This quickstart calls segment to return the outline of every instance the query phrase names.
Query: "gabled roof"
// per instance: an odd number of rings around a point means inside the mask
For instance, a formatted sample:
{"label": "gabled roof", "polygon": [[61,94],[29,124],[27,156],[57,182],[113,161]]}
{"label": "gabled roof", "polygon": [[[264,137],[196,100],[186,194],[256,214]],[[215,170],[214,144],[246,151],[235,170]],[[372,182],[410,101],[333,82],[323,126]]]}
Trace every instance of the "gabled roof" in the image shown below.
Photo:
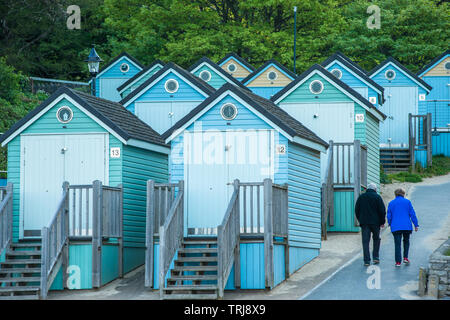
{"label": "gabled roof", "polygon": [[37,107],[16,123],[5,133],[0,138],[0,143],[4,141],[9,137],[16,133],[26,124],[31,120],[35,121],[37,116],[62,95],[66,95],[95,117],[125,141],[132,139],[139,140],[153,144],[161,145],[167,147],[164,141],[158,133],[132,113],[118,103],[97,97],[65,87],[61,87]]}
{"label": "gabled roof", "polygon": [[117,88],[117,91],[119,91],[119,93],[124,89],[137,80],[148,71],[154,68],[155,66],[160,65],[163,67],[165,63],[158,59],[156,59],[149,65],[143,69],[131,78]]}
{"label": "gabled roof", "polygon": [[435,58],[429,63],[423,67],[420,71],[415,74],[419,77],[420,77],[427,71],[436,64],[438,63],[447,56],[450,55],[450,49],[448,49],[440,55]]}
{"label": "gabled roof", "polygon": [[350,70],[356,75],[371,86],[376,91],[383,95],[384,91],[384,88],[378,84],[369,77],[367,76],[366,71],[357,64],[340,52],[336,52],[321,63],[321,64],[325,69],[329,65],[335,61],[338,61]]}
{"label": "gabled roof", "polygon": [[389,57],[369,72],[368,71],[368,76],[372,78],[374,76],[382,69],[388,64],[390,63],[394,65],[400,70],[408,77],[422,87],[427,91],[431,91],[432,87],[427,83],[423,80],[411,72],[399,62],[392,57]]}
{"label": "gabled roof", "polygon": [[248,71],[253,72],[255,69],[252,65],[235,53],[233,52],[231,53],[229,53],[223,58],[219,61],[216,63],[220,66],[222,66],[224,62],[228,60],[229,58],[233,58],[233,59],[241,64],[244,68],[248,69]]}
{"label": "gabled roof", "polygon": [[271,101],[276,102],[291,90],[295,88],[299,84],[303,83],[309,76],[316,72],[320,73],[328,80],[334,83],[338,86],[343,90],[346,91],[351,98],[359,103],[363,107],[379,115],[383,120],[386,119],[386,115],[379,110],[365,98],[356,91],[339,79],[337,78],[322,66],[315,63],[312,67],[305,71],[301,74],[293,81],[274,95],[271,99]]}
{"label": "gabled roof", "polygon": [[190,72],[182,68],[173,62],[169,62],[161,69],[153,75],[142,84],[123,99],[118,103],[124,105],[134,98],[139,96],[143,90],[154,82],[169,70],[171,69],[178,73],[185,78],[202,91],[207,95],[214,93],[217,90]]}
{"label": "gabled roof", "polygon": [[131,56],[127,53],[125,52],[123,52],[117,56],[107,64],[105,66],[101,67],[97,76],[98,77],[104,72],[111,66],[123,57],[125,57],[134,63],[135,63],[138,68],[143,69],[144,67],[138,60]]}
{"label": "gabled roof", "polygon": [[244,84],[248,83],[251,80],[261,72],[267,68],[270,64],[273,64],[281,71],[287,76],[293,79],[297,78],[296,77],[296,74],[291,71],[277,61],[273,59],[271,59],[265,63],[257,69],[252,73],[242,80],[240,81]]}
{"label": "gabled roof", "polygon": [[217,64],[212,61],[208,58],[206,57],[202,57],[187,70],[191,72],[191,73],[195,72],[197,68],[201,66],[202,64],[206,64],[210,66],[210,68],[214,69],[216,72],[227,80],[232,83],[247,90],[249,90],[248,88],[244,86],[241,82],[226,72]]}
{"label": "gabled roof", "polygon": [[305,139],[309,141],[320,145],[323,147],[328,148],[328,144],[305,126],[271,101],[257,95],[249,91],[228,83],[227,83],[218,90],[176,123],[176,124],[162,135],[163,139],[167,140],[173,133],[187,124],[192,119],[204,109],[206,108],[225,92],[229,91],[235,94],[249,105],[251,106],[281,129],[291,136]]}

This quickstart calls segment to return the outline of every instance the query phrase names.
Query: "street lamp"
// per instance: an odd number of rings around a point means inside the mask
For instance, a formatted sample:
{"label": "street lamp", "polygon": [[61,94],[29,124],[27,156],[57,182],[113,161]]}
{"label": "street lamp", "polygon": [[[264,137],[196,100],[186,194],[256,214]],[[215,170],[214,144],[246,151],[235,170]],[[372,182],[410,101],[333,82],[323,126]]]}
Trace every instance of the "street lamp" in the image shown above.
{"label": "street lamp", "polygon": [[297,33],[296,26],[297,8],[298,7],[294,6],[294,47],[293,51],[294,50],[293,54],[294,54],[293,60],[294,60],[293,68],[294,74],[296,71],[296,31]]}
{"label": "street lamp", "polygon": [[99,70],[99,63],[103,61],[98,55],[95,49],[94,44],[93,46],[88,57],[84,62],[88,62],[88,68],[90,73],[92,77],[93,91],[93,95],[96,96],[96,76]]}

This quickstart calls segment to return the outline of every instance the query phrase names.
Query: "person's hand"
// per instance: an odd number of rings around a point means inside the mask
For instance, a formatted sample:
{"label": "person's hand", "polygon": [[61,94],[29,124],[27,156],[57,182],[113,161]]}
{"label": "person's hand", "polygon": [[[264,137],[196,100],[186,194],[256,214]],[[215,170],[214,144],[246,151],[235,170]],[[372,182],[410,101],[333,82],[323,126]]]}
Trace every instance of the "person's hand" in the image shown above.
{"label": "person's hand", "polygon": [[420,227],[415,227],[415,231],[417,232],[419,228]]}
{"label": "person's hand", "polygon": [[380,226],[382,229],[386,226],[384,224]]}

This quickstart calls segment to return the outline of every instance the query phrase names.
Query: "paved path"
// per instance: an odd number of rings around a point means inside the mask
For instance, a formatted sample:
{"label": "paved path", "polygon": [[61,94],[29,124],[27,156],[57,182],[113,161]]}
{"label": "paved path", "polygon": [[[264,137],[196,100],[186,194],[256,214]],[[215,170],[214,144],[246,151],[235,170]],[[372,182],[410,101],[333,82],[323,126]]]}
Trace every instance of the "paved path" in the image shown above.
{"label": "paved path", "polygon": [[[304,299],[349,300],[357,299],[364,300],[371,300],[386,299],[390,300],[401,299],[419,299],[416,293],[419,267],[428,265],[428,258],[434,249],[429,240],[438,232],[442,230],[442,225],[450,217],[450,182],[441,185],[427,186],[417,186],[410,197],[419,220],[419,231],[411,234],[411,244],[409,256],[411,262],[409,266],[403,265],[399,268],[394,267],[394,246],[393,237],[389,228],[385,229],[382,238],[379,269],[375,267],[364,267],[361,253],[357,258],[302,298]],[[367,285],[368,278],[376,276],[374,272],[379,272],[380,278],[380,289],[369,289]],[[375,282],[369,281],[373,286]]]}

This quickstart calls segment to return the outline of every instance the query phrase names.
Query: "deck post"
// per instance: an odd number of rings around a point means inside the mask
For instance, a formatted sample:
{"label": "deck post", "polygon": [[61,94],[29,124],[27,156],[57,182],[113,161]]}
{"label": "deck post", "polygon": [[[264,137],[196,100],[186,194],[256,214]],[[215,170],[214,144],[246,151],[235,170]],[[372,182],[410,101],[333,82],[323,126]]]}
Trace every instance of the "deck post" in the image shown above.
{"label": "deck post", "polygon": [[427,146],[427,167],[431,167],[432,165],[432,128],[432,115],[433,114],[429,113],[427,115],[427,127],[426,125],[427,130],[426,134],[427,142],[426,140]]}
{"label": "deck post", "polygon": [[102,183],[101,181],[95,180],[93,183],[93,225],[92,248],[92,284],[93,288],[99,288],[101,285],[101,269],[102,229],[103,206]]}
{"label": "deck post", "polygon": [[47,227],[43,227],[41,232],[42,242],[41,249],[42,247],[41,258],[41,274],[40,293],[41,299],[46,299],[47,297],[47,284],[48,278],[47,280],[48,270],[48,254],[49,244],[48,229]]}
{"label": "deck post", "polygon": [[[355,140],[354,143],[354,204],[353,208],[355,207],[356,203],[357,200],[361,192],[361,145],[359,140]],[[354,225],[359,227],[359,223],[356,216],[356,211],[354,214]]]}
{"label": "deck post", "polygon": [[236,178],[233,183],[234,187],[234,190],[238,190],[237,198],[236,203],[237,203],[236,210],[237,211],[235,224],[236,222],[236,231],[239,236],[237,238],[237,242],[236,246],[234,259],[235,283],[235,288],[240,288],[241,284],[240,255],[240,208],[239,185],[240,181]]}
{"label": "deck post", "polygon": [[267,178],[264,181],[264,236],[265,276],[265,287],[269,289],[273,287],[274,280],[273,259],[273,199],[272,180]]}
{"label": "deck post", "polygon": [[415,133],[416,135],[415,126],[415,121],[411,113],[408,114],[409,134],[409,143],[410,159],[412,170],[413,171],[415,171],[415,144],[416,140]]}
{"label": "deck post", "polygon": [[123,276],[123,184],[119,184],[118,186],[121,190],[120,189],[119,208],[119,215],[118,219],[119,227],[119,236],[118,243],[119,241],[119,246],[118,250],[119,250],[118,254],[119,270],[119,277],[122,278]]}
{"label": "deck post", "polygon": [[8,215],[7,224],[7,237],[9,237],[11,244],[13,241],[13,194],[14,196],[13,189],[13,183],[9,182],[8,181],[6,188],[6,195],[11,194],[11,199],[9,202],[9,208],[7,209],[11,214]]}
{"label": "deck post", "polygon": [[62,216],[63,222],[63,226],[64,230],[63,233],[67,238],[64,244],[64,247],[62,251],[62,267],[63,285],[63,289],[67,289],[68,272],[69,260],[69,237],[68,239],[69,233],[69,182],[65,181],[62,187],[63,191],[66,195],[65,199],[64,208]]}

